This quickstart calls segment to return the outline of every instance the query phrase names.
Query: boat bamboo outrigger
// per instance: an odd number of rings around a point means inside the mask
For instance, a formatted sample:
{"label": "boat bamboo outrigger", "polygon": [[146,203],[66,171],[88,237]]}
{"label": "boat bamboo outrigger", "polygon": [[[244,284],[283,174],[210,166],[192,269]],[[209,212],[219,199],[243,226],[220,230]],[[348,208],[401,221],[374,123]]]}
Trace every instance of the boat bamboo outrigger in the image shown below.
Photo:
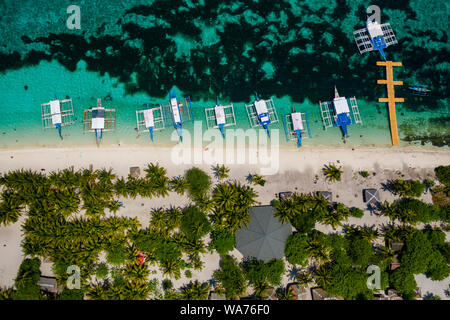
{"label": "boat bamboo outrigger", "polygon": [[74,119],[74,115],[72,99],[58,100],[55,95],[54,99],[47,103],[41,104],[41,112],[43,127],[43,129],[54,128],[58,130],[59,138],[63,139],[61,130],[63,126],[71,125],[75,123]]}
{"label": "boat bamboo outrigger", "polygon": [[164,129],[164,123],[163,114],[161,106],[154,108],[150,108],[148,103],[146,104],[147,108],[145,109],[136,111],[137,125],[137,129],[138,133],[149,131],[151,140],[153,141],[153,135],[154,131],[156,131]]}
{"label": "boat bamboo outrigger", "polygon": [[[320,102],[320,106],[322,119],[325,131],[328,128],[336,126],[340,127],[343,133],[345,143],[348,136],[347,126],[358,123],[362,124],[362,120],[359,111],[356,99],[355,97],[348,99],[344,97],[340,97],[335,86],[335,97],[333,101]],[[349,104],[352,107],[350,112]],[[353,114],[353,120],[351,119]]]}
{"label": "boat bamboo outrigger", "polygon": [[293,106],[293,111],[291,114],[287,114],[284,119],[285,130],[286,136],[287,141],[297,140],[298,147],[302,147],[302,138],[312,138],[308,117],[307,113],[296,112],[295,108]]}
{"label": "boat bamboo outrigger", "polygon": [[384,59],[386,60],[384,49],[391,45],[397,44],[398,42],[392,29],[389,23],[385,23],[380,25],[377,21],[373,21],[372,22],[370,18],[367,20],[367,24],[366,28],[360,29],[353,32],[355,41],[358,48],[360,54],[371,51],[378,50]]}
{"label": "boat bamboo outrigger", "polygon": [[279,122],[278,117],[276,111],[275,106],[272,99],[266,100],[261,100],[256,93],[256,98],[254,103],[249,105],[245,105],[251,128],[261,126],[266,130],[269,137],[270,137],[270,133],[268,127],[269,124]]}
{"label": "boat bamboo outrigger", "polygon": [[414,85],[408,88],[411,90],[411,95],[422,96],[428,96],[431,91],[424,86],[420,85]]}
{"label": "boat bamboo outrigger", "polygon": [[112,131],[116,130],[116,109],[106,109],[102,106],[101,99],[97,99],[97,106],[90,109],[84,109],[83,135],[86,132],[95,132],[97,144],[99,144],[103,136],[103,132]]}
{"label": "boat bamboo outrigger", "polygon": [[217,102],[215,108],[205,108],[205,112],[207,127],[208,129],[213,128],[219,128],[224,139],[225,138],[224,127],[236,125],[236,121],[235,117],[233,104],[225,106],[221,105],[217,96]]}
{"label": "boat bamboo outrigger", "polygon": [[170,99],[169,103],[161,104],[160,106],[164,116],[164,121],[167,123],[172,123],[178,134],[182,143],[182,128],[183,122],[193,121],[193,117],[190,96],[184,99],[184,103],[181,101],[177,100],[175,92],[172,89],[170,92]]}

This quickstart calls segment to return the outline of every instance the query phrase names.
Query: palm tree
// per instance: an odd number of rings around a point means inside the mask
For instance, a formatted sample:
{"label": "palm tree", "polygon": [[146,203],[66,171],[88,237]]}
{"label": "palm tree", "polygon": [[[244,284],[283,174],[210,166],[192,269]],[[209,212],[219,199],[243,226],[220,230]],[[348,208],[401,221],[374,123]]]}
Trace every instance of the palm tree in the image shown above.
{"label": "palm tree", "polygon": [[324,224],[331,225],[333,229],[336,229],[337,226],[341,226],[342,224],[341,220],[343,219],[342,213],[336,210],[327,210],[326,212],[325,210],[323,217],[322,216],[322,221]]}
{"label": "palm tree", "polygon": [[322,242],[316,234],[313,234],[311,238],[307,242],[307,247],[306,249],[310,257],[311,257],[316,260],[319,264],[321,264],[330,260],[331,250],[327,245]]}
{"label": "palm tree", "polygon": [[236,198],[237,194],[236,189],[231,184],[227,183],[224,183],[217,185],[213,192],[213,198],[215,207],[220,209],[229,210],[235,206],[236,202]]}
{"label": "palm tree", "polygon": [[150,273],[148,266],[145,262],[141,264],[141,263],[137,262],[139,263],[135,263],[129,264],[127,265],[124,271],[124,276],[131,280],[135,282],[142,282],[146,281]]}
{"label": "palm tree", "polygon": [[96,175],[100,183],[112,184],[112,179],[113,181],[116,177],[116,176],[112,171],[112,169],[107,170],[105,169],[101,169],[96,172]]}
{"label": "palm tree", "polygon": [[225,179],[229,177],[229,173],[230,169],[224,165],[223,164],[219,166],[218,164],[214,167],[213,168],[214,174],[217,179],[221,180]]}
{"label": "palm tree", "polygon": [[1,200],[0,205],[0,224],[6,225],[10,223],[15,223],[18,219],[21,214],[21,211],[23,207],[21,203],[23,201],[18,196],[8,190],[4,190],[0,197]]}
{"label": "palm tree", "polygon": [[177,279],[180,278],[181,274],[181,266],[182,262],[183,261],[170,259],[168,260],[161,261],[160,265],[161,267],[163,276],[167,276],[168,277]]}
{"label": "palm tree", "polygon": [[180,176],[173,178],[170,182],[171,188],[177,193],[181,195],[185,195],[184,194],[189,187],[189,184],[186,178],[182,176]]}
{"label": "palm tree", "polygon": [[297,206],[293,198],[288,198],[281,201],[274,202],[274,206],[276,211],[274,215],[274,216],[279,218],[283,224],[289,221],[299,214],[300,214],[300,210],[299,206]]}
{"label": "palm tree", "polygon": [[296,276],[296,281],[295,281],[299,286],[303,288],[307,287],[314,282],[314,278],[312,274],[310,272],[306,271],[300,271]]}
{"label": "palm tree", "polygon": [[320,286],[323,288],[328,286],[332,282],[332,278],[330,274],[327,271],[326,267],[323,265],[322,264],[315,272],[315,277],[318,284]]}
{"label": "palm tree", "polygon": [[392,220],[398,219],[399,215],[396,202],[392,202],[390,205],[388,201],[384,201],[381,211],[381,214],[388,217]]}
{"label": "palm tree", "polygon": [[341,176],[343,171],[340,169],[342,168],[341,166],[337,167],[337,166],[333,164],[329,164],[324,166],[323,171],[326,177],[330,182],[341,181]]}
{"label": "palm tree", "polygon": [[278,289],[276,295],[278,299],[279,300],[295,300],[295,296],[291,289],[289,287],[285,287],[283,288],[279,288],[279,291]]}
{"label": "palm tree", "polygon": [[191,282],[182,288],[181,289],[181,299],[186,300],[207,300],[208,298],[209,293],[210,289],[210,285],[206,283],[201,283],[197,280],[193,281],[195,282]]}

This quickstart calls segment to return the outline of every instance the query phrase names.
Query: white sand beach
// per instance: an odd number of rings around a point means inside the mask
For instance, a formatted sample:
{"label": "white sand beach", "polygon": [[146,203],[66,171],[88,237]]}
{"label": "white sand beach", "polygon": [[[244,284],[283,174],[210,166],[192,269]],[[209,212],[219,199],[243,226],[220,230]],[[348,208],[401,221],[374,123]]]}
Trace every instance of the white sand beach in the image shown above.
{"label": "white sand beach", "polygon": [[[450,164],[450,151],[446,149],[430,148],[336,148],[332,149],[315,147],[296,149],[281,148],[275,158],[277,170],[271,175],[266,176],[266,185],[253,187],[258,193],[258,202],[264,205],[269,204],[281,191],[294,191],[302,193],[317,191],[332,191],[334,201],[366,209],[362,196],[362,189],[371,187],[380,189],[381,201],[395,199],[394,195],[382,189],[382,184],[392,179],[422,179],[435,177],[433,169],[437,166]],[[191,162],[179,163],[173,148],[159,147],[121,147],[102,146],[98,147],[23,149],[0,149],[0,172],[23,168],[46,172],[74,166],[75,169],[86,168],[92,165],[94,169],[112,168],[116,174],[124,176],[128,175],[130,167],[139,166],[142,170],[150,162],[158,163],[167,169],[167,173],[170,177],[182,175],[193,166],[199,167],[212,175],[211,166],[217,164],[205,162],[195,163]],[[23,217],[15,224],[0,228],[0,287],[12,287],[19,266],[23,258],[20,246]],[[121,216],[137,217],[144,228],[148,225],[150,218],[150,210],[157,207],[184,206],[189,203],[188,197],[171,193],[165,198],[141,199],[120,199],[125,205],[116,213]],[[431,292],[445,299],[449,299],[444,291],[449,289],[450,277],[440,282],[433,282],[420,274],[416,279],[423,293]],[[244,164],[225,163],[230,169],[230,177],[245,183],[249,173],[259,173],[260,164],[250,164],[247,158]],[[209,281],[219,264],[219,255],[215,253],[202,255],[205,266],[202,272],[193,271],[193,279]],[[321,169],[330,162],[342,166],[344,172],[342,182],[330,183],[325,181]],[[378,217],[365,210],[365,215],[362,219],[350,218],[347,223],[361,225],[380,225],[389,221],[387,217]],[[317,229],[326,232],[341,232],[342,228],[335,229],[317,224]],[[184,273],[181,279],[173,281],[175,288],[187,283],[192,279],[184,278]],[[361,170],[367,170],[372,174],[367,178],[362,178],[357,172]],[[431,202],[431,195],[427,192],[422,199],[427,202]],[[150,276],[162,280],[162,273],[158,272]],[[192,154],[198,154],[212,151],[197,149]],[[232,254],[239,258],[243,256],[235,249]],[[284,284],[293,280],[285,276]],[[449,232],[446,240],[450,239]]]}

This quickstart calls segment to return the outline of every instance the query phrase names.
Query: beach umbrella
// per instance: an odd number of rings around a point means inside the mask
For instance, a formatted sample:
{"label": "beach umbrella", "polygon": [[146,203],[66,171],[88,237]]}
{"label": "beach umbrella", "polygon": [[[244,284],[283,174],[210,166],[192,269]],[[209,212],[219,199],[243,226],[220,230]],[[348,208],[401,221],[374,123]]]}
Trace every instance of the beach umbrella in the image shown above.
{"label": "beach umbrella", "polygon": [[236,233],[236,247],[244,256],[249,258],[253,257],[266,262],[270,261],[272,259],[281,259],[284,255],[284,249],[286,240],[292,233],[292,227],[290,223],[282,224],[278,217],[274,217],[275,209],[271,206],[258,206],[250,209],[251,222],[248,225],[248,227],[244,227]]}

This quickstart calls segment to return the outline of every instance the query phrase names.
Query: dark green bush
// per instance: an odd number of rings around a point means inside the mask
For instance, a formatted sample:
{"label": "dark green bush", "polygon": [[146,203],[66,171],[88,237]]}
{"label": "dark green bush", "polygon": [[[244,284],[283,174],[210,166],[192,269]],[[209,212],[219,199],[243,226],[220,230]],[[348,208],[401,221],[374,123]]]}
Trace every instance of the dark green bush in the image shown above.
{"label": "dark green bush", "polygon": [[211,229],[211,225],[205,213],[201,212],[197,207],[190,207],[184,211],[181,221],[181,230],[185,235],[188,239],[195,240],[199,239],[208,233]]}
{"label": "dark green bush", "polygon": [[411,180],[395,180],[393,184],[393,186],[396,192],[401,196],[415,197],[419,197],[424,193],[425,189],[425,184],[419,181]]}
{"label": "dark green bush", "polygon": [[274,259],[266,263],[263,261],[253,258],[243,263],[243,268],[245,272],[246,277],[250,284],[255,285],[268,284],[266,285],[276,286],[281,283],[281,278],[285,270],[284,262],[281,260]]}
{"label": "dark green bush", "polygon": [[236,244],[236,240],[234,235],[230,232],[222,230],[214,230],[211,234],[211,238],[210,247],[211,249],[215,249],[219,254],[223,256],[227,254],[229,251],[233,250]]}
{"label": "dark green bush", "polygon": [[356,218],[362,218],[364,215],[364,211],[362,209],[355,207],[354,207],[350,209],[351,216],[355,217]]}
{"label": "dark green bush", "polygon": [[450,165],[446,165],[448,166],[440,166],[435,168],[435,170],[436,176],[440,183],[441,183],[448,187],[449,185],[450,187]]}
{"label": "dark green bush", "polygon": [[246,280],[244,276],[244,272],[234,257],[228,256],[223,257],[220,263],[220,269],[214,273],[214,279],[220,282],[225,290],[226,297],[229,299],[235,299],[240,297],[244,292],[246,288]]}
{"label": "dark green bush", "polygon": [[299,233],[308,233],[312,231],[315,227],[316,220],[313,214],[311,213],[301,213],[299,214],[298,214],[290,221],[291,223]]}
{"label": "dark green bush", "polygon": [[202,198],[207,192],[211,186],[211,180],[210,176],[200,169],[195,167],[187,171],[186,176],[187,181],[189,185],[188,189],[190,197],[194,200]]}
{"label": "dark green bush", "polygon": [[306,266],[308,263],[308,254],[306,250],[308,246],[307,241],[309,237],[307,235],[300,233],[294,233],[288,237],[285,246],[284,252],[287,260],[290,264],[297,265]]}

